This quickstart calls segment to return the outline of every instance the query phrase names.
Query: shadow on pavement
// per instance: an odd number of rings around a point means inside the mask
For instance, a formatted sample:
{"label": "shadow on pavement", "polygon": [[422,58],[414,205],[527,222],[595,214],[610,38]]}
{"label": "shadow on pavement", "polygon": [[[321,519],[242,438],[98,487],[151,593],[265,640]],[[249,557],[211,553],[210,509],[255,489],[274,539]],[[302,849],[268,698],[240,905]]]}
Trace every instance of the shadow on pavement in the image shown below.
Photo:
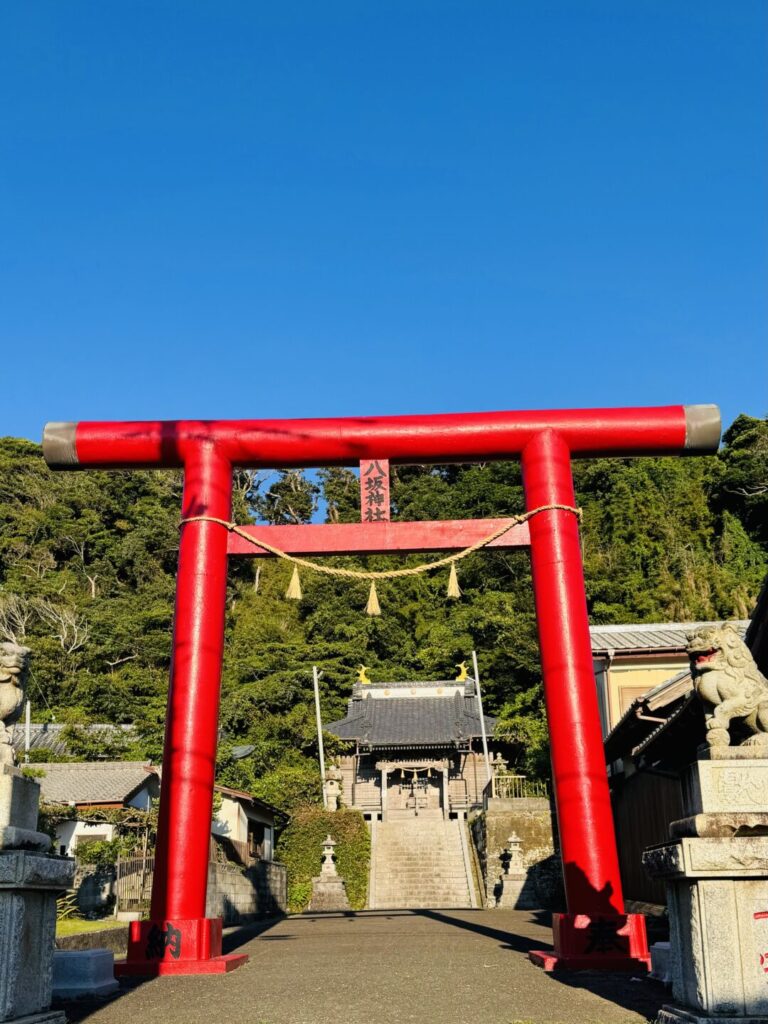
{"label": "shadow on pavement", "polygon": [[[120,978],[120,988],[109,996],[89,998],[85,997],[69,1000],[61,1000],[53,999],[51,1010],[63,1010],[66,1014],[68,1024],[77,1024],[88,1019],[91,1015],[106,1005],[116,1002],[153,979],[148,978]],[[285,919],[282,915],[246,923],[227,929],[223,936],[222,945],[222,953],[231,953],[239,947],[264,933]]]}
{"label": "shadow on pavement", "polygon": [[[554,983],[588,991],[627,1010],[641,1014],[650,1019],[655,1018],[664,1003],[670,1001],[669,993],[662,984],[644,975],[620,972],[598,971],[558,971],[545,975]],[[418,910],[411,912],[455,927],[469,930],[488,937],[498,939],[504,948],[525,954],[532,949],[542,947],[541,938],[527,936],[489,927],[467,916],[457,917],[431,910]],[[538,925],[551,925],[551,913],[546,911],[533,911],[530,915],[531,921]],[[531,964],[532,969],[540,970]]]}
{"label": "shadow on pavement", "polygon": [[262,934],[286,919],[282,914],[271,917],[251,922],[247,922],[227,929],[222,937],[222,953],[227,954],[233,952],[241,946]]}
{"label": "shadow on pavement", "polygon": [[527,955],[528,951],[541,945],[540,939],[512,933],[504,930],[490,927],[468,917],[454,917],[436,910],[415,910],[410,912],[416,916],[420,916],[459,928],[466,929],[493,939],[497,939],[503,947]]}

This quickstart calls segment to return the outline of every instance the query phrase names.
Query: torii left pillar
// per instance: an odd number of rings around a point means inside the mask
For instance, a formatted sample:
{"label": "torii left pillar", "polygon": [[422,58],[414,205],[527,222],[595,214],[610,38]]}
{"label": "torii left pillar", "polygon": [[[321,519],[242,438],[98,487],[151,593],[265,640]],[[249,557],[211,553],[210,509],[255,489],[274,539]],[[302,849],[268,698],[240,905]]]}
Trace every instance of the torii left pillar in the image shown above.
{"label": "torii left pillar", "polygon": [[[224,640],[227,570],[227,532],[212,522],[189,522],[181,530],[174,626],[174,641],[165,736],[158,832],[150,921],[131,922],[127,960],[114,966],[118,975],[225,973],[247,961],[247,954],[222,955],[222,920],[205,917],[211,830],[200,825],[211,821],[219,713],[221,672]],[[232,466],[213,444],[194,447],[185,458],[182,518],[204,513],[227,521],[231,514]]]}

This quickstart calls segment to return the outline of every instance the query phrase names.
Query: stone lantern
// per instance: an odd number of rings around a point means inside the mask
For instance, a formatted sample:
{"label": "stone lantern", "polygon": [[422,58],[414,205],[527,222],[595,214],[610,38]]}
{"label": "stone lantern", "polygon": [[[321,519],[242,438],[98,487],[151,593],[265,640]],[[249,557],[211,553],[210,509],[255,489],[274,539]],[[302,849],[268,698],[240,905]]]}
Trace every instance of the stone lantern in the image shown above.
{"label": "stone lantern", "polygon": [[320,874],[312,879],[312,894],[309,911],[337,911],[350,909],[344,881],[338,874],[334,858],[334,850],[337,844],[329,833],[322,845],[322,861]]}

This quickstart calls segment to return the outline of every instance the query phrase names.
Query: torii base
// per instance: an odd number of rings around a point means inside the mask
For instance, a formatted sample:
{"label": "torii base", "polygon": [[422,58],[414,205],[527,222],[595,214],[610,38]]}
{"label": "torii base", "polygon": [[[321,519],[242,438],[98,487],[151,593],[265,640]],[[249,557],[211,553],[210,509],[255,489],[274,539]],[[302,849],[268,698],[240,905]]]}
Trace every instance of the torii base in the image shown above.
{"label": "torii base", "polygon": [[200,918],[187,920],[143,921],[131,921],[130,926],[127,959],[115,963],[115,976],[120,977],[154,977],[168,975],[222,974],[230,972],[248,961],[247,954],[222,954],[222,922],[220,918]]}
{"label": "torii base", "polygon": [[614,915],[555,914],[553,918],[554,950],[531,950],[528,955],[531,962],[549,972],[560,970],[592,970],[646,973],[651,969],[644,916],[639,914]]}

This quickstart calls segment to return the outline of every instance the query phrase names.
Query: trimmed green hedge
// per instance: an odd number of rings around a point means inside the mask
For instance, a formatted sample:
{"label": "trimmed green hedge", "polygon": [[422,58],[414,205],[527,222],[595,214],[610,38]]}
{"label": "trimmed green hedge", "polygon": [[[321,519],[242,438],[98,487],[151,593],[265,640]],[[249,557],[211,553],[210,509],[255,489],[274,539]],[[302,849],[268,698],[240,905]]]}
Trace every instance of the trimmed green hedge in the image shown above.
{"label": "trimmed green hedge", "polygon": [[311,880],[320,873],[322,857],[322,844],[329,833],[336,841],[335,855],[338,873],[344,879],[351,909],[364,909],[366,903],[370,857],[370,838],[364,818],[358,811],[343,809],[332,813],[316,806],[305,805],[294,810],[289,824],[282,834],[277,845],[276,856],[286,866],[288,885],[288,908],[290,913],[300,913],[308,907],[312,890]]}

